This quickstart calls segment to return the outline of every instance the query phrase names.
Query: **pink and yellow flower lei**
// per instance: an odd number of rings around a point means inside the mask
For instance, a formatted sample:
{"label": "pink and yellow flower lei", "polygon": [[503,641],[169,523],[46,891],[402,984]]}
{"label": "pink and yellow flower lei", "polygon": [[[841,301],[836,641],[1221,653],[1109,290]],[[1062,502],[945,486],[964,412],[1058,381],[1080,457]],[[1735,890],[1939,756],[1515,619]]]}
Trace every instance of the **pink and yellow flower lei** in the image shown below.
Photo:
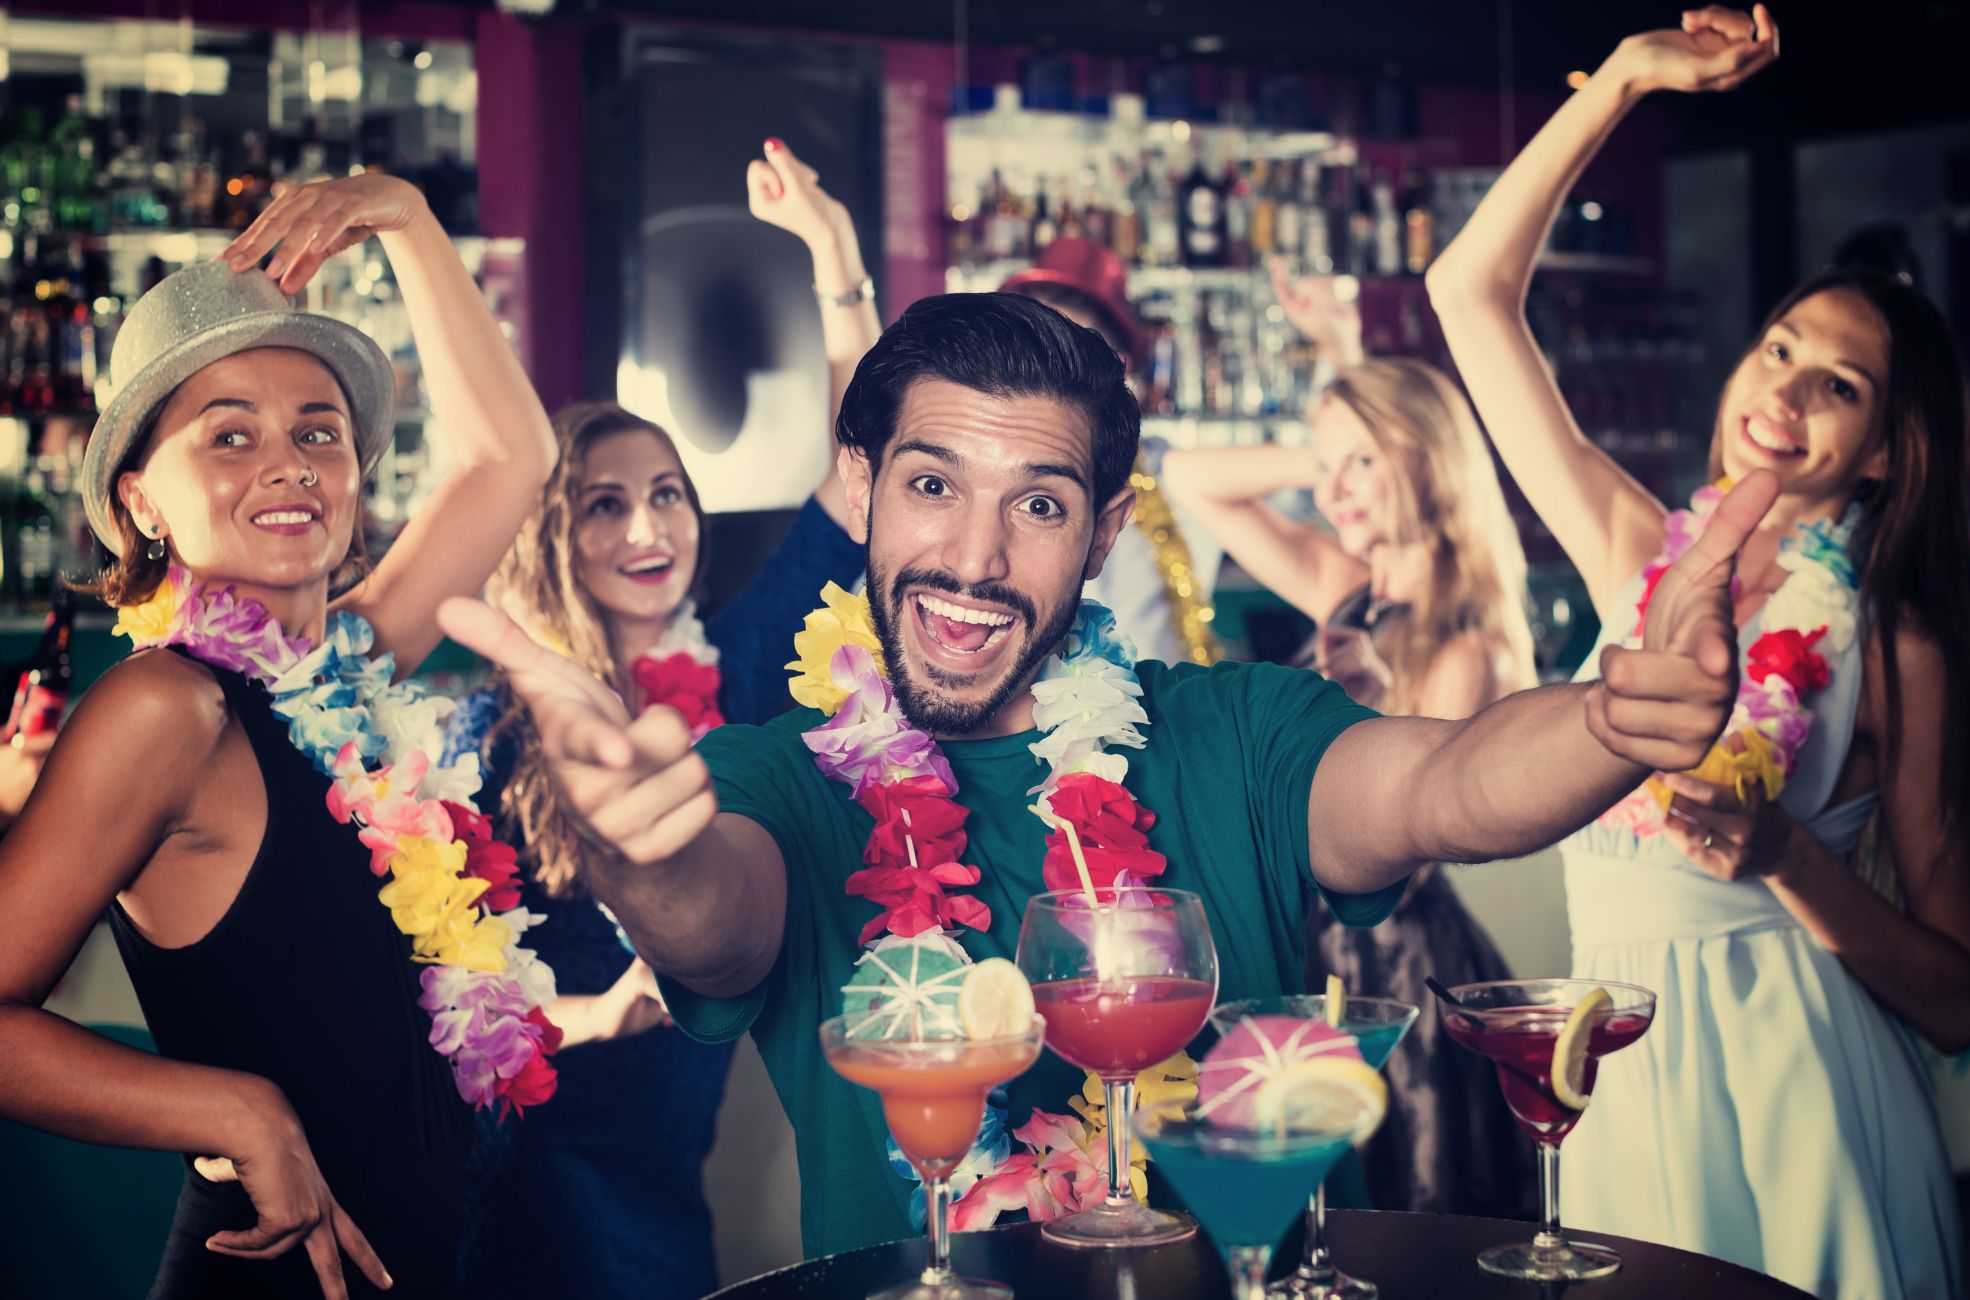
{"label": "pink and yellow flower lei", "polygon": [[[1755,788],[1765,800],[1778,798],[1811,731],[1812,715],[1803,702],[1828,684],[1831,669],[1818,648],[1825,644],[1844,654],[1857,636],[1856,573],[1848,553],[1852,517],[1838,524],[1801,524],[1797,536],[1784,542],[1778,562],[1789,574],[1767,601],[1761,615],[1766,630],[1749,647],[1733,714],[1724,733],[1690,775],[1701,781],[1732,788],[1743,799]],[[1661,577],[1699,538],[1731,483],[1727,480],[1698,489],[1689,508],[1667,516],[1664,547],[1646,569],[1631,642],[1639,639],[1649,605]],[[1672,795],[1665,784],[1653,777],[1599,817],[1600,824],[1645,838],[1661,833]]]}
{"label": "pink and yellow flower lei", "polygon": [[331,778],[327,806],[336,821],[357,826],[374,875],[389,878],[377,895],[422,966],[420,1005],[432,1016],[431,1043],[448,1061],[461,1096],[477,1107],[498,1104],[504,1114],[545,1102],[556,1088],[552,1056],[562,1036],[542,1009],[556,997],[553,973],[519,940],[543,918],[520,907],[514,852],[494,839],[490,824],[470,803],[481,782],[474,754],[445,767],[432,767],[431,755],[443,753],[442,721],[453,702],[427,697],[415,682],[395,683],[392,655],[369,656],[374,634],[365,620],[350,614],[332,615],[321,646],[286,637],[264,607],[225,588],[211,590],[174,565],[150,600],[119,610],[115,630],[139,649],[175,644],[209,665],[240,672],[267,688],[294,744]]}

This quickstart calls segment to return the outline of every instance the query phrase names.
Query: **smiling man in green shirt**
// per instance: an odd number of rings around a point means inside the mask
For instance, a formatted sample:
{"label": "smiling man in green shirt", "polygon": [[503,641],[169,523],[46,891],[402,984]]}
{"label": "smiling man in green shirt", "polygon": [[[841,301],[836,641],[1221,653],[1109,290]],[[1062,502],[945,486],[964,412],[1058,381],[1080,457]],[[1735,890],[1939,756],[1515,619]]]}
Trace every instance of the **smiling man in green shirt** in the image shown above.
{"label": "smiling man in green shirt", "polygon": [[[1631,790],[1652,770],[1695,766],[1729,718],[1737,671],[1729,585],[1736,549],[1770,504],[1776,484],[1754,475],[1720,506],[1709,532],[1661,579],[1639,650],[1610,649],[1600,683],[1523,691],[1462,722],[1379,717],[1315,674],[1266,665],[1138,666],[1147,746],[1128,752],[1127,788],[1156,818],[1148,841],[1170,864],[1158,882],[1201,894],[1221,962],[1221,998],[1297,992],[1305,911],[1316,887],[1346,924],[1371,926],[1393,909],[1408,873],[1426,861],[1477,862],[1518,856],[1559,840]],[[1026,898],[1042,889],[1043,827],[1027,807],[1045,769],[1033,755],[1033,683],[1075,619],[1082,582],[1096,573],[1134,504],[1127,481],[1140,421],[1118,360],[1097,336],[1027,298],[986,293],[917,302],[861,361],[836,425],[852,516],[868,548],[869,600],[892,686],[908,720],[940,741],[968,812],[965,860],[983,873],[965,892],[990,908],[991,924],[960,936],[972,959],[1012,955]],[[564,800],[612,850],[588,863],[588,881],[659,976],[679,1026],[705,1040],[753,1033],[797,1134],[805,1247],[815,1255],[908,1236],[908,1183],[889,1172],[879,1105],[825,1066],[816,1027],[839,1008],[875,904],[845,892],[874,822],[816,763],[801,737],[822,715],[801,709],[760,727],[724,727],[693,748],[681,717],[659,706],[632,720],[607,688],[480,604],[454,601],[440,613],[447,631],[500,665],[531,709]],[[1063,1112],[1081,1077],[1048,1054],[1011,1089],[1013,1124],[1031,1107]]]}

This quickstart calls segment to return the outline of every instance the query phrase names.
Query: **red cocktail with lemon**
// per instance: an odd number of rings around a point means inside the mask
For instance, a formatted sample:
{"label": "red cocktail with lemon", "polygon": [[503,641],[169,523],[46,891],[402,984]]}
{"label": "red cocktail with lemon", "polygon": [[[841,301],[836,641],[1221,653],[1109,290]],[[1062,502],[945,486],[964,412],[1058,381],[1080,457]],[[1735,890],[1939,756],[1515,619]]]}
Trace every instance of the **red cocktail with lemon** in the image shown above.
{"label": "red cocktail with lemon", "polygon": [[1447,1033],[1461,1045],[1494,1061],[1502,1091],[1519,1124],[1539,1146],[1543,1226],[1530,1243],[1497,1247],[1481,1253],[1477,1262],[1487,1271],[1521,1280],[1570,1281],[1605,1277],[1620,1269],[1619,1254],[1605,1246],[1569,1242],[1561,1232],[1558,1207],[1560,1142],[1581,1119],[1597,1081],[1599,1058],[1634,1043],[1653,1021],[1655,993],[1627,984],[1557,979],[1478,983],[1437,991]]}

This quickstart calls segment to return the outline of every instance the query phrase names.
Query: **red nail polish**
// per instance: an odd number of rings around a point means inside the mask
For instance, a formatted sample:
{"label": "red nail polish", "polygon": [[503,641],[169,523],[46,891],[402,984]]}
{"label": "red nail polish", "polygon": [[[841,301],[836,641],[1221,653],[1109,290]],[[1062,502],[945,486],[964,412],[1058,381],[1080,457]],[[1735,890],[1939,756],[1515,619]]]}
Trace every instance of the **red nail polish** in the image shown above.
{"label": "red nail polish", "polygon": [[785,147],[782,141],[776,137],[769,137],[765,142],[766,149],[770,151],[784,149]]}

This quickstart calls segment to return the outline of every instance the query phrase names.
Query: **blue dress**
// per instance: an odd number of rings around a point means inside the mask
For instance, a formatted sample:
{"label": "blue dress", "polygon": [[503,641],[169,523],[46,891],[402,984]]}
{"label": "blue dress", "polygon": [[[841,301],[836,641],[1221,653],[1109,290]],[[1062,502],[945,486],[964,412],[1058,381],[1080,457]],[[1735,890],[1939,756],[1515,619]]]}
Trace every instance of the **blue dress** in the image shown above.
{"label": "blue dress", "polygon": [[[501,1125],[492,1111],[480,1111],[468,1175],[465,1233],[461,1250],[461,1293],[482,1300],[538,1300],[543,1296],[694,1300],[717,1288],[711,1218],[703,1190],[702,1165],[710,1149],[733,1046],[699,1044],[672,1027],[624,1039],[583,1044],[557,1056],[560,1086],[551,1102]],[[850,586],[861,574],[865,553],[810,498],[759,577],[706,625],[707,639],[720,650],[720,710],[730,723],[761,723],[789,705],[784,664],[792,657],[791,638],[829,580]],[[610,988],[632,961],[599,908],[586,901],[553,899],[529,879],[521,904],[549,918],[526,939],[552,967],[562,994],[597,994]],[[487,689],[462,701],[451,722],[450,748],[478,750],[506,707],[504,692]],[[491,810],[513,769],[512,746],[500,744],[487,757],[487,782],[479,806]]]}
{"label": "blue dress", "polygon": [[[1576,977],[1640,984],[1658,994],[1655,1022],[1637,1043],[1601,1061],[1591,1108],[1564,1145],[1563,1221],[1586,1236],[1597,1230],[1677,1246],[1759,1270],[1820,1296],[1865,1300],[1956,1296],[1961,1267],[1953,1186],[1932,1095],[1909,1033],[1799,924],[1763,881],[1721,882],[1687,861],[1668,839],[1592,824],[1561,843]],[[1779,802],[1836,855],[1850,854],[1879,798],[1874,794],[1828,806],[1850,746],[1860,692],[1862,632],[1842,655],[1829,653],[1830,685],[1808,701],[1815,722]],[[1624,590],[1615,608],[1632,608],[1642,589],[1639,577]],[[1758,636],[1756,617],[1739,634],[1746,650]],[[1589,678],[1600,657],[1598,644],[1581,675]]]}

